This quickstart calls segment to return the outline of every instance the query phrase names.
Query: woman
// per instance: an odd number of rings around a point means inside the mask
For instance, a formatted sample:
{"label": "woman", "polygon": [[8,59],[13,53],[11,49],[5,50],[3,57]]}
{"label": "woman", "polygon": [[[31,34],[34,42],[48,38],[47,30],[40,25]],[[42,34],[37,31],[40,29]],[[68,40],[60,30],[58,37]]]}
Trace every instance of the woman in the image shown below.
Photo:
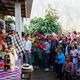
{"label": "woman", "polygon": [[71,56],[74,67],[74,77],[76,74],[76,72],[78,68],[78,50],[76,48],[74,43],[72,43],[72,50],[70,52],[70,56]]}

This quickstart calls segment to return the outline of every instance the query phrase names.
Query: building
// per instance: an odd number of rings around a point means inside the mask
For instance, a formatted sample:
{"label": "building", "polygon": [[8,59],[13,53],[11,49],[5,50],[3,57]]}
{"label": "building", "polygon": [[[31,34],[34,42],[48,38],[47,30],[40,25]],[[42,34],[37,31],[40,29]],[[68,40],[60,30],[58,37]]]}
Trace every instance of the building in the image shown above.
{"label": "building", "polygon": [[24,17],[27,18],[29,18],[31,13],[32,4],[33,0],[0,0],[0,18],[4,19],[4,17],[8,15],[13,16],[15,16],[16,24],[16,31],[18,31],[21,36],[22,25],[22,21]]}

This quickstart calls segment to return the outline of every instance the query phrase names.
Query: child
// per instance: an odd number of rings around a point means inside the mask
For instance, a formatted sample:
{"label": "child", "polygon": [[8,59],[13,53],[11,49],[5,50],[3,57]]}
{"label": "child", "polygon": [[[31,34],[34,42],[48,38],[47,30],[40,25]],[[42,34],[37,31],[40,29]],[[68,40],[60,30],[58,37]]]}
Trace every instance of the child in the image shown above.
{"label": "child", "polygon": [[68,55],[66,58],[66,61],[63,68],[64,68],[65,74],[66,74],[65,77],[66,80],[72,80],[73,68],[73,64],[70,60],[70,57]]}
{"label": "child", "polygon": [[72,42],[72,50],[70,52],[70,56],[72,57],[72,61],[74,66],[74,76],[76,76],[76,72],[78,68],[78,52],[74,44]]}
{"label": "child", "polygon": [[56,68],[57,72],[57,77],[61,80],[63,80],[63,73],[62,72],[63,66],[65,62],[65,56],[63,52],[62,51],[62,47],[58,46],[57,51],[56,61],[55,61],[57,64]]}

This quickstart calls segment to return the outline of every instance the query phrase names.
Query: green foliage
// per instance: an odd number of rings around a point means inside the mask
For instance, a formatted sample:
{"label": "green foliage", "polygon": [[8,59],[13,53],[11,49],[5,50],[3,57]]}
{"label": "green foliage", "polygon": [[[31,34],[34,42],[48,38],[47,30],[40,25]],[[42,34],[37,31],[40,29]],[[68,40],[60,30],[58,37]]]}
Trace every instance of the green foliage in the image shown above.
{"label": "green foliage", "polygon": [[46,14],[44,18],[40,18],[42,17],[32,19],[29,26],[29,29],[26,28],[26,31],[24,31],[30,34],[37,32],[50,33],[54,33],[52,32],[57,33],[61,33],[62,31],[62,30],[58,22],[57,23],[58,17],[56,15],[55,9],[54,11],[50,6],[47,11],[46,9]]}

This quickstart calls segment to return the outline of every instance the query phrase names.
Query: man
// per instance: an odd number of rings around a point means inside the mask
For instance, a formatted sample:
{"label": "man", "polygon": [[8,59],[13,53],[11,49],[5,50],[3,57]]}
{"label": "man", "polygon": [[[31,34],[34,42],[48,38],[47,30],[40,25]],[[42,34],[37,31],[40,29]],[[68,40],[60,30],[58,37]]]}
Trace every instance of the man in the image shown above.
{"label": "man", "polygon": [[44,66],[45,70],[43,71],[49,71],[49,65],[50,53],[50,45],[47,39],[45,39],[44,45],[45,43],[44,54]]}
{"label": "man", "polygon": [[50,57],[50,64],[53,69],[53,65],[55,68],[55,63],[56,53],[57,55],[56,51],[56,47],[57,47],[59,43],[56,38],[57,37],[52,36],[51,42],[51,46],[50,50],[51,48]]}
{"label": "man", "polygon": [[[22,32],[22,42],[24,48],[25,42],[25,34],[26,33]],[[25,62],[25,54],[26,52],[24,50],[23,55],[23,62]]]}
{"label": "man", "polygon": [[[11,28],[11,29],[8,30],[8,35],[5,40],[6,41],[7,45],[11,45],[15,47],[18,57],[18,61],[16,62],[16,64],[18,63],[18,65],[21,65],[23,63],[23,53],[24,53],[24,48],[20,36],[19,36],[18,32],[16,32],[14,29]],[[20,61],[20,62],[19,61]],[[19,63],[18,62],[19,62]]]}
{"label": "man", "polygon": [[70,54],[71,46],[71,38],[69,36],[67,39],[67,43],[65,51],[65,55],[69,55]]}
{"label": "man", "polygon": [[[26,52],[25,56],[26,58],[26,62],[28,62],[31,66],[32,64],[31,58],[31,54],[32,42],[30,40],[30,39],[29,35],[26,35],[25,38],[25,42],[24,47]],[[28,60],[27,61],[27,59],[28,59]]]}

